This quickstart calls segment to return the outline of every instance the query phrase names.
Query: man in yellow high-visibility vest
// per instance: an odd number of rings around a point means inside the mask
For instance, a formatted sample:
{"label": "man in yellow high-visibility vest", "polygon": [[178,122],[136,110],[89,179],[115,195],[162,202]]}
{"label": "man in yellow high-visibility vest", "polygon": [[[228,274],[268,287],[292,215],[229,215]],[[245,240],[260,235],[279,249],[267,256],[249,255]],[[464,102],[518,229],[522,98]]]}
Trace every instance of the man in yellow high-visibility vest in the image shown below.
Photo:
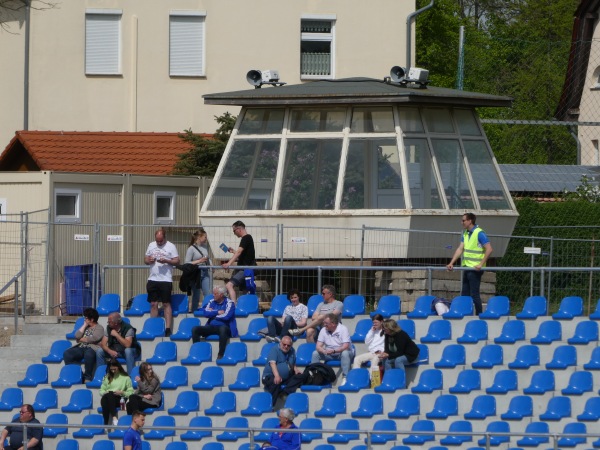
{"label": "man in yellow high-visibility vest", "polygon": [[480,288],[481,278],[483,274],[481,270],[485,266],[487,261],[493,250],[490,242],[484,231],[476,225],[476,216],[472,213],[465,213],[462,217],[462,225],[464,230],[462,235],[461,242],[447,267],[448,270],[453,270],[454,264],[461,257],[461,266],[473,269],[464,271],[462,284],[461,295],[472,297],[474,303],[476,315],[479,315],[482,311],[482,303],[480,295]]}

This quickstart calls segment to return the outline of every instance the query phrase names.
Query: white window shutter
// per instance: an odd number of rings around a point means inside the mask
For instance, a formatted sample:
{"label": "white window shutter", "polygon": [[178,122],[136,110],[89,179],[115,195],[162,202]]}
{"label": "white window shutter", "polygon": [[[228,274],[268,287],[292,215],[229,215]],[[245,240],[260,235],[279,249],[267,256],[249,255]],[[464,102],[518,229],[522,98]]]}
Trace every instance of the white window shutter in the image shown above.
{"label": "white window shutter", "polygon": [[170,17],[170,76],[204,76],[204,29],[205,17],[198,15],[176,15],[172,14]]}
{"label": "white window shutter", "polygon": [[116,75],[121,74],[121,14],[95,14],[86,13],[86,43],[85,66],[85,73],[89,75]]}

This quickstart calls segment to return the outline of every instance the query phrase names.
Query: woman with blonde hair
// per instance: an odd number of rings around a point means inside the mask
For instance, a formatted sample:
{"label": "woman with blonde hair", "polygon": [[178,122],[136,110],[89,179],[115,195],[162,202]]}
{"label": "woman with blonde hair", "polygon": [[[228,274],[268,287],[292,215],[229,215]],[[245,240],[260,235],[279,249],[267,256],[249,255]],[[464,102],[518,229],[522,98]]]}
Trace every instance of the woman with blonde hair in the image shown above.
{"label": "woman with blonde hair", "polygon": [[396,368],[405,370],[404,366],[410,364],[417,359],[419,352],[419,348],[405,331],[401,329],[395,320],[391,319],[386,319],[383,323],[383,330],[385,335],[384,348],[384,352],[379,355],[385,359],[385,370]]}
{"label": "woman with blonde hair", "polygon": [[210,294],[210,276],[208,268],[204,267],[210,264],[208,249],[206,248],[207,238],[207,232],[203,229],[199,229],[192,234],[189,246],[187,250],[184,263],[196,265],[198,270],[191,287],[192,296],[191,305],[192,312],[198,309],[200,305],[200,292],[202,292],[204,297]]}
{"label": "woman with blonde hair", "polygon": [[137,384],[137,389],[134,394],[131,395],[127,404],[127,413],[130,415],[137,410],[138,411],[143,411],[148,408],[156,408],[160,406],[162,398],[161,393],[160,380],[156,374],[154,373],[152,365],[146,362],[140,364],[139,376],[134,377]]}

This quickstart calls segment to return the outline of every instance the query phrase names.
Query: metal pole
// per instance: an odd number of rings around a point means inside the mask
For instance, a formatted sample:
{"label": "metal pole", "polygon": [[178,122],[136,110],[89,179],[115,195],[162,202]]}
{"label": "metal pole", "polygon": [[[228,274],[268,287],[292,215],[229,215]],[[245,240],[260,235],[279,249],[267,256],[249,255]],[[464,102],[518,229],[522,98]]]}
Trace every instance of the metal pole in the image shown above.
{"label": "metal pole", "polygon": [[362,277],[363,273],[362,268],[364,260],[364,254],[365,232],[365,226],[363,223],[361,231],[361,239],[360,260],[360,265],[361,269],[359,271],[359,279],[358,294],[362,296]]}
{"label": "metal pole", "polygon": [[19,278],[15,279],[14,300],[14,335],[18,334],[18,279]]}
{"label": "metal pole", "polygon": [[[45,264],[44,271],[44,306],[45,314],[49,316],[50,310],[48,291],[49,268],[50,264]],[[49,252],[50,240],[51,232],[50,234],[51,220],[51,210],[49,207],[48,211],[47,224],[46,238],[45,261],[49,261]]]}
{"label": "metal pole", "polygon": [[[22,292],[23,304],[26,305],[27,301],[27,288],[29,252],[28,253],[29,239],[29,214],[25,212],[24,217],[24,228],[23,233],[24,239],[22,251],[23,257],[23,264],[24,271],[22,279]],[[25,309],[24,312],[25,315]]]}
{"label": "metal pole", "polygon": [[[427,268],[428,284],[428,295],[432,295],[432,280],[433,282],[432,272],[431,268]],[[461,270],[461,274],[462,276],[462,272]]]}
{"label": "metal pole", "polygon": [[323,269],[322,266],[318,266],[317,268],[318,272],[318,292],[321,292],[322,288],[322,273]]}
{"label": "metal pole", "polygon": [[[554,239],[552,235],[550,238],[550,254],[549,267],[553,267],[553,253]],[[551,296],[552,276],[552,271],[550,271],[548,275],[548,283],[547,292],[548,298],[549,300]]]}
{"label": "metal pole", "polygon": [[464,78],[464,45],[465,27],[460,25],[459,30],[459,41],[458,58],[457,77],[456,90],[463,90]]}
{"label": "metal pole", "polygon": [[[533,296],[534,278],[534,272],[535,271],[531,270],[530,275],[530,292],[529,296]],[[533,269],[535,266],[534,255],[532,254],[530,258],[531,259],[530,263],[530,267]],[[531,247],[535,247],[535,245],[533,237],[532,236]]]}
{"label": "metal pole", "polygon": [[101,285],[99,283],[99,270],[101,258],[100,255],[100,245],[99,241],[100,231],[100,225],[96,222],[94,226],[93,256],[92,261],[92,304],[95,309],[98,303],[98,294],[101,289]]}

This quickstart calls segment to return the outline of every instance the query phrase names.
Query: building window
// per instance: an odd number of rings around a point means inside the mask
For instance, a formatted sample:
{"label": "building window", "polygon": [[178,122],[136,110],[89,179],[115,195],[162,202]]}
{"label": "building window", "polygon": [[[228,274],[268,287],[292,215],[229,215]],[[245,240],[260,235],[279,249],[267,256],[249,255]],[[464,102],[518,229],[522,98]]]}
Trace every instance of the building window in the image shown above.
{"label": "building window", "polygon": [[301,20],[301,46],[300,50],[301,60],[301,78],[306,79],[324,79],[334,78],[335,74],[334,68],[335,30],[335,16],[303,16]]}
{"label": "building window", "polygon": [[121,64],[121,25],[122,11],[111,9],[88,9],[85,16],[86,24],[85,49],[85,71],[86,75],[119,75],[122,73]]}
{"label": "building window", "polygon": [[156,191],[154,194],[154,224],[173,224],[175,221],[175,202],[176,196],[175,192]]}
{"label": "building window", "polygon": [[81,222],[80,208],[81,190],[65,189],[55,189],[55,221],[63,223],[67,222],[70,223],[77,223]]}
{"label": "building window", "polygon": [[205,76],[205,19],[206,13],[197,11],[171,11],[170,16],[170,39],[169,58],[170,76]]}

